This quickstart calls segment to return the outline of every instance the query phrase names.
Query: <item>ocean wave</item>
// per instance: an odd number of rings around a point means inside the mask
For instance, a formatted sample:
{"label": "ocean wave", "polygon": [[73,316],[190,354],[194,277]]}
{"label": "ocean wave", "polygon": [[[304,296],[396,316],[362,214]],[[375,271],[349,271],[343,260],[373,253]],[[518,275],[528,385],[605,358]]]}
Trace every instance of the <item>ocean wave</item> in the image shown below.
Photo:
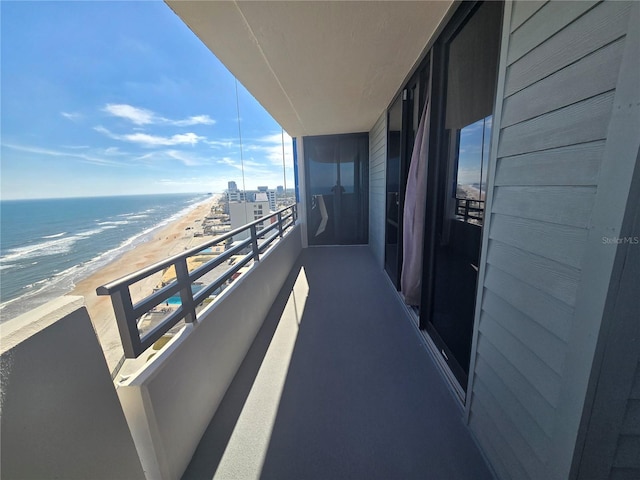
{"label": "ocean wave", "polygon": [[8,250],[7,254],[1,257],[0,261],[4,262],[15,260],[24,260],[46,256],[65,254],[70,252],[73,246],[77,241],[86,239],[103,232],[108,229],[117,228],[117,225],[103,225],[97,228],[78,233],[76,235],[60,238],[55,238],[35,244],[18,247]]}
{"label": "ocean wave", "polygon": [[123,217],[129,219],[146,218],[150,215],[149,214],[156,210],[153,209],[147,209],[147,210],[140,212],[132,212],[118,215],[118,217]]}
{"label": "ocean wave", "polygon": [[22,260],[45,256],[67,253],[70,251],[73,245],[79,238],[76,235],[70,237],[60,238],[25,246],[10,249],[7,254],[3,256],[0,260],[4,262],[18,259]]}
{"label": "ocean wave", "polygon": [[[144,241],[152,235],[159,229],[182,217],[203,203],[210,202],[212,197],[208,197],[190,204],[178,212],[160,221],[156,224],[124,240],[116,247],[102,253],[87,261],[73,266],[27,286],[21,295],[0,304],[0,311],[3,317],[12,318],[59,296],[66,294],[72,290],[77,282],[87,277]],[[73,236],[64,238],[58,238],[30,246],[20,247],[12,250],[4,257],[0,258],[1,261],[18,258],[22,259],[58,253],[64,253],[70,249],[76,241],[86,239],[108,228],[114,228],[127,220],[116,220],[111,223],[102,222],[98,225],[102,228],[91,229]],[[17,265],[10,264],[0,266],[0,268],[10,268]]]}
{"label": "ocean wave", "polygon": [[110,226],[108,225],[117,226],[129,224],[130,224],[130,220],[120,220],[116,221],[109,221],[97,222],[97,225],[104,226]]}
{"label": "ocean wave", "polygon": [[50,239],[57,238],[61,237],[67,234],[67,232],[62,232],[60,233],[51,235],[43,236],[42,238],[46,239]]}
{"label": "ocean wave", "polygon": [[82,237],[84,238],[93,236],[102,232],[106,229],[103,225],[103,227],[89,230],[84,232],[77,233],[77,237]]}

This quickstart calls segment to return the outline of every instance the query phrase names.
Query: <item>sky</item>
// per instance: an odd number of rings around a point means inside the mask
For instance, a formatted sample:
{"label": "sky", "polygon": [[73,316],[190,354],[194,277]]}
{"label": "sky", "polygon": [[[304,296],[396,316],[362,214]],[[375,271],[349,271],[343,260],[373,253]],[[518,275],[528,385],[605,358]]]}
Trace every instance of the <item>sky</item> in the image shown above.
{"label": "sky", "polygon": [[168,6],[162,1],[73,1],[35,2],[2,0],[0,4],[1,57],[0,198],[5,199],[197,192],[222,192],[231,180],[243,187],[242,162],[246,190],[265,185],[274,188],[285,183],[291,188],[294,184],[291,138],[284,132],[286,168],[283,168],[282,129],[238,81],[238,106],[235,79]]}

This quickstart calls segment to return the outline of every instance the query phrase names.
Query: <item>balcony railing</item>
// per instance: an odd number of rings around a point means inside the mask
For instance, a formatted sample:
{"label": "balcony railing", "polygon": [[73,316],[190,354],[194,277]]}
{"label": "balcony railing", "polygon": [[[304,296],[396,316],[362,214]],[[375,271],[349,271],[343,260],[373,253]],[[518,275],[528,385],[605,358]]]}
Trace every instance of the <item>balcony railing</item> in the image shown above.
{"label": "balcony railing", "polygon": [[[183,319],[187,324],[197,321],[197,307],[236,276],[240,269],[251,261],[258,262],[261,255],[273,241],[281,237],[295,224],[297,217],[297,208],[294,204],[186,251],[133,273],[100,287],[96,291],[98,295],[110,295],[124,351],[126,358],[136,358],[151,346]],[[173,267],[175,271],[175,279],[134,304],[132,299],[131,286],[160,272],[164,272]],[[164,316],[150,331],[142,335],[139,326],[139,319],[170,299],[173,295],[178,295],[180,300],[178,308]],[[241,241],[237,242],[220,254],[190,271],[188,259],[201,254],[209,248],[230,240],[235,236],[244,236],[248,230],[249,237]],[[193,287],[197,281],[217,267],[229,262],[236,255],[242,256],[234,264],[223,273],[210,280],[195,293]],[[258,230],[260,224],[267,224],[265,228]]]}
{"label": "balcony railing", "polygon": [[467,198],[456,197],[456,216],[462,221],[479,225],[483,224],[485,200],[478,200]]}

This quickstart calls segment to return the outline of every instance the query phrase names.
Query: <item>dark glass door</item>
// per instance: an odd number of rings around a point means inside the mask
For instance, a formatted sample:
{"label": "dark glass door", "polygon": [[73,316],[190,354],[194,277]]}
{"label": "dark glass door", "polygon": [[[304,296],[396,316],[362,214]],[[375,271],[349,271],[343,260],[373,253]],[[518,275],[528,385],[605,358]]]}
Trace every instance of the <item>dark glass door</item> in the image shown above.
{"label": "dark glass door", "polygon": [[428,253],[425,257],[425,275],[432,277],[422,283],[427,286],[423,291],[421,326],[425,327],[462,389],[466,389],[469,370],[483,222],[491,121],[497,78],[500,26],[502,7],[498,1],[464,5],[464,15],[460,15],[446,31],[436,47],[439,69],[437,91],[441,100],[432,136],[435,144],[429,159],[430,188],[427,193],[428,213],[431,219],[427,224]]}
{"label": "dark glass door", "polygon": [[387,138],[386,202],[385,219],[385,269],[395,286],[399,289],[403,255],[403,214],[406,185],[414,143],[420,119],[420,115],[426,96],[429,78],[429,65],[427,60],[407,84],[405,88],[396,99],[388,111]]}
{"label": "dark glass door", "polygon": [[368,242],[368,134],[353,134],[312,137],[304,137],[305,164],[307,178],[308,232],[309,245],[363,244]]}
{"label": "dark glass door", "polygon": [[387,156],[386,187],[385,230],[385,269],[394,284],[398,289],[401,265],[402,219],[402,212],[401,208],[405,179],[406,175],[404,173],[406,163],[402,157],[404,150],[403,145],[405,133],[403,129],[403,112],[406,114],[408,100],[407,89],[401,93],[393,104],[388,113]]}

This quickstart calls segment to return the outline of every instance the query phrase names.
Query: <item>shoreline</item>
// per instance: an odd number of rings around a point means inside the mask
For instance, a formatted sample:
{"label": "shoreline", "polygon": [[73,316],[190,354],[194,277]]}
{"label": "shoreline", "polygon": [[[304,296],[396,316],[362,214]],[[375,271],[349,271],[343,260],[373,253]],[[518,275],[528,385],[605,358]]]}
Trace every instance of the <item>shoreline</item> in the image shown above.
{"label": "shoreline", "polygon": [[[105,356],[108,367],[111,372],[117,367],[123,355],[123,351],[110,298],[106,296],[97,296],[96,289],[100,286],[113,281],[147,266],[177,254],[193,246],[204,243],[213,237],[194,237],[194,226],[199,226],[216,203],[216,198],[211,198],[199,204],[184,215],[172,221],[155,232],[151,232],[148,239],[128,250],[107,264],[77,282],[74,288],[65,294],[82,296]],[[134,301],[151,293],[157,282],[156,274],[133,285],[131,291]]]}

